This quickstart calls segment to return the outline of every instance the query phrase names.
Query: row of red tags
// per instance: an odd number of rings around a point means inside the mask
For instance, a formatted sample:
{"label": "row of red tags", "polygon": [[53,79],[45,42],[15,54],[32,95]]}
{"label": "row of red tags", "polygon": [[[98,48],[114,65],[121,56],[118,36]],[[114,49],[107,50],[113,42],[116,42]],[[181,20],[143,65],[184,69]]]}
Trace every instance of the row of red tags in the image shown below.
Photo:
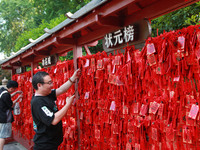
{"label": "row of red tags", "polygon": [[[120,132],[131,132],[125,127],[136,127],[142,129],[147,128],[141,131],[150,136],[152,131],[155,137],[159,135],[165,135],[174,132],[172,137],[164,140],[167,142],[170,138],[174,142],[181,137],[180,144],[188,147],[199,142],[199,138],[197,134],[199,119],[199,104],[198,106],[199,98],[199,58],[198,54],[199,48],[199,26],[192,26],[178,31],[174,31],[167,33],[155,38],[149,38],[146,43],[145,47],[141,50],[135,50],[132,46],[126,47],[125,55],[118,54],[115,56],[107,56],[103,53],[85,57],[79,59],[79,68],[82,68],[82,76],[79,82],[79,88],[80,100],[77,102],[81,121],[81,128],[87,136],[82,137],[83,149],[87,149],[87,144],[95,135],[96,143],[99,143],[99,139],[106,136],[102,134],[105,130],[117,127],[117,131],[112,132],[112,130],[108,131],[111,140],[114,135],[118,134],[117,141],[124,140]],[[105,126],[105,124],[109,124],[110,128],[102,130],[101,126]],[[120,119],[122,118],[123,129],[119,129]],[[159,83],[158,79],[165,79],[166,84]],[[101,118],[103,109],[108,114]],[[157,124],[156,128],[151,129],[152,123]],[[159,143],[161,139],[150,137]],[[109,115],[109,112],[113,112],[116,116]],[[123,123],[130,119],[132,123]],[[147,83],[148,87],[145,86],[142,82]],[[150,142],[146,141],[147,146]],[[139,137],[136,141],[140,141]],[[133,143],[132,147],[136,147]],[[92,133],[87,135],[87,132]],[[140,143],[135,143],[141,146]],[[149,76],[149,74],[154,76]]]}
{"label": "row of red tags", "polygon": [[[32,97],[32,90],[31,75],[31,71],[20,74],[16,74],[12,76],[12,79],[18,82],[19,85],[18,90],[22,91],[23,93],[23,98],[21,102],[20,103],[20,115],[14,115],[14,117],[15,121],[12,124],[12,129],[16,132],[14,133],[19,135],[18,136],[23,138],[30,142],[28,143],[31,144],[31,139],[32,139],[34,134],[33,127],[33,122],[31,114],[31,109],[30,104]],[[13,99],[17,98],[18,95],[16,95]]]}
{"label": "row of red tags", "polygon": [[[199,64],[198,50],[199,42],[199,37],[198,26],[194,26],[175,32],[166,33],[158,37],[148,39],[145,46],[142,50],[135,50],[134,47],[125,47],[126,51],[124,55],[119,53],[115,56],[107,56],[105,52],[90,56],[87,56],[79,59],[79,66],[82,70],[82,76],[79,81],[79,89],[80,99],[77,103],[81,124],[82,134],[91,131],[90,134],[81,135],[82,147],[86,149],[88,140],[91,140],[90,144],[94,148],[102,137],[101,132],[106,131],[106,134],[111,135],[107,139],[108,143],[113,141],[122,141],[126,139],[121,136],[121,132],[131,132],[130,127],[135,127],[146,134],[150,134],[148,128],[150,128],[151,123],[160,121],[159,126],[157,130],[153,130],[156,135],[163,133],[167,128],[169,124],[170,130],[177,130],[178,125],[171,125],[171,117],[174,112],[171,108],[174,104],[179,105],[173,108],[176,109],[182,102],[179,97],[178,84],[183,80],[185,75],[189,79],[195,79],[197,88],[186,88],[186,95],[192,95],[187,93],[193,93],[194,100],[189,100],[190,104],[187,109],[187,116],[194,120],[197,116],[199,108],[195,103],[199,101],[198,96],[199,76],[197,76]],[[61,149],[67,145],[73,148],[77,147],[77,131],[76,133],[77,124],[75,108],[72,107],[64,119],[64,132],[65,138],[64,142],[61,146]],[[37,71],[43,70],[48,71],[54,82],[54,88],[58,87],[68,79],[73,71],[73,62],[69,61],[57,65],[47,69],[35,70]],[[197,129],[197,125],[186,124],[181,123],[178,118],[176,124],[179,124],[183,130],[181,135],[182,142],[187,144],[196,143],[195,139],[191,140],[194,136],[194,132],[193,128]],[[30,126],[30,105],[25,104],[22,109],[29,109],[23,117],[18,120],[22,121],[17,125],[21,125],[21,129]],[[154,101],[152,94],[162,94],[156,97],[162,96],[163,92],[169,91],[168,94],[169,101],[163,100],[163,104],[159,101]],[[67,94],[58,99],[58,107],[61,108],[65,103],[64,99],[75,91],[71,88]],[[137,135],[136,142],[131,146],[136,148],[137,145],[141,146],[149,143],[146,139],[143,145],[142,141]],[[165,90],[161,89],[157,80],[164,77],[168,82],[163,86]],[[129,130],[123,130],[119,128],[120,118],[123,118],[122,122],[124,129],[127,125]],[[98,120],[94,118],[100,118],[101,110],[108,110],[103,113],[104,120]],[[31,80],[30,76],[24,81],[21,80],[21,87],[26,84],[22,84]],[[163,119],[155,117],[148,117],[152,115],[160,116],[162,115],[169,119]],[[113,142],[112,147],[120,147],[117,142]],[[165,87],[170,80],[172,87]],[[26,90],[20,87],[24,91],[24,95],[29,95]],[[130,116],[131,123],[125,123]],[[145,89],[143,82],[150,86]],[[96,138],[92,142],[91,138],[94,134]],[[147,92],[151,89],[156,89],[155,91]],[[102,128],[107,124],[107,130]],[[172,138],[174,142],[178,137]],[[152,97],[151,101],[145,101]],[[162,110],[164,104],[166,110]],[[180,102],[174,101],[178,99]],[[106,118],[106,114],[110,113]],[[144,122],[148,122],[146,126]],[[183,86],[186,83],[182,82]],[[166,144],[168,142],[165,138]],[[165,130],[159,130],[160,128]],[[154,80],[154,82],[149,82]]]}
{"label": "row of red tags", "polygon": [[[22,74],[17,74],[13,75],[12,79],[18,82],[20,87],[17,89],[23,92],[23,99],[21,103],[20,101],[20,107],[21,113],[20,115],[16,115],[14,116],[15,120],[13,123],[13,130],[25,139],[29,140],[29,144],[31,144],[30,142],[33,138],[34,134],[35,134],[33,128],[33,122],[31,114],[31,108],[30,104],[32,97],[32,90],[33,90],[31,81],[32,79],[31,75],[31,71],[29,71]],[[34,72],[35,73],[39,71],[45,71],[49,73],[52,78],[54,82],[54,88],[58,87],[68,80],[68,79],[72,74],[74,72],[73,65],[73,61],[67,61],[69,62],[63,61],[65,62],[58,62],[58,64],[49,68],[43,68],[35,69]],[[65,101],[66,97],[75,92],[73,87],[67,92],[69,93],[64,94],[58,98],[57,102],[57,106],[61,109],[65,103]],[[65,119],[64,123],[65,125],[67,120],[70,120],[68,124],[71,122],[71,119],[67,118],[69,119]],[[74,126],[74,122],[72,122],[72,126]],[[17,98],[16,95],[13,99]],[[23,131],[25,130],[26,132]]]}

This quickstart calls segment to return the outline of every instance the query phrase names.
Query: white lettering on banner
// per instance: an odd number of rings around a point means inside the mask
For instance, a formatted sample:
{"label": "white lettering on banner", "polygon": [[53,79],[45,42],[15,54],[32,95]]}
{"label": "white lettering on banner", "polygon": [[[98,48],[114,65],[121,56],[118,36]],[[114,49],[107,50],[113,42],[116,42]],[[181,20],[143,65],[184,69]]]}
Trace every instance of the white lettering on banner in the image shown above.
{"label": "white lettering on banner", "polygon": [[115,33],[110,33],[106,34],[104,38],[105,40],[105,46],[108,48],[110,48],[117,45],[121,44],[125,42],[127,43],[128,42],[136,40],[134,38],[134,34],[135,30],[133,25],[128,25],[130,26],[124,27],[124,28],[114,32]]}
{"label": "white lettering on banner", "polygon": [[51,65],[51,56],[47,57],[42,60],[42,65],[44,66]]}
{"label": "white lettering on banner", "polygon": [[112,39],[112,34],[110,33],[108,34],[106,34],[105,39],[106,40],[105,45],[108,47],[112,47],[113,46]]}
{"label": "white lettering on banner", "polygon": [[115,41],[114,45],[121,44],[123,43],[123,39],[120,37],[122,37],[122,33],[121,30],[117,30],[119,31],[114,32],[114,37]]}
{"label": "white lettering on banner", "polygon": [[44,59],[42,59],[42,66],[44,66]]}
{"label": "white lettering on banner", "polygon": [[47,116],[52,117],[53,116],[53,112],[52,112],[45,106],[44,106],[41,108],[43,111]]}
{"label": "white lettering on banner", "polygon": [[51,57],[49,55],[48,60],[48,65],[52,64],[51,63]]}
{"label": "white lettering on banner", "polygon": [[124,36],[125,42],[133,41],[134,39],[134,30],[133,26],[128,25],[130,26],[126,27],[128,28],[124,27]]}

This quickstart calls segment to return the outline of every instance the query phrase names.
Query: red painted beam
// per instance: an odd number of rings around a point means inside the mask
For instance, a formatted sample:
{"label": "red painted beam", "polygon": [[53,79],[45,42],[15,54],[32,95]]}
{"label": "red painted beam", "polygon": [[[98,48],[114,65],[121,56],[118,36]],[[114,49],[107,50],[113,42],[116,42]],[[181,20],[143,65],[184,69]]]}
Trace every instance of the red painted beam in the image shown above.
{"label": "red painted beam", "polygon": [[192,4],[200,0],[187,0],[189,1],[181,0],[160,0],[150,5],[149,5],[141,10],[136,12],[129,16],[126,16],[125,22],[124,24],[125,26],[135,22],[142,19],[146,18],[149,19],[153,19],[168,13],[181,8]]}
{"label": "red painted beam", "polygon": [[2,65],[1,66],[2,69],[12,70],[14,68],[12,66]]}
{"label": "red painted beam", "polygon": [[[188,0],[187,2],[183,0],[170,0],[168,1],[164,0],[160,0],[138,11],[133,13],[132,15],[124,16],[124,26],[126,26],[135,22],[139,20],[141,20],[145,18],[149,18],[151,19],[159,16],[168,12],[172,11],[176,8],[180,8],[186,5],[186,6],[196,2],[197,0],[196,1]],[[99,29],[89,33],[86,35],[78,39],[78,45],[82,45],[94,40],[97,40],[103,38],[107,33],[112,32],[119,29],[115,26],[111,27],[105,26],[101,26],[101,29],[99,26]]]}
{"label": "red painted beam", "polygon": [[[97,8],[90,13],[82,17],[81,17],[71,24],[63,28],[63,30],[56,32],[52,36],[47,38],[20,55],[20,59],[18,56],[4,63],[3,66],[8,66],[14,64],[19,60],[23,62],[27,58],[33,58],[34,61],[42,59],[43,51],[47,51],[51,54],[60,53],[71,50],[75,44],[83,45],[95,40],[101,39],[106,34],[115,30],[119,29],[121,25],[125,26],[129,24],[133,23],[144,18],[151,19],[162,15],[175,10],[187,6],[200,0],[159,0],[155,1],[155,0],[150,1],[132,0],[112,0]],[[86,31],[81,37],[74,39],[72,38],[74,34],[84,32],[82,31]],[[54,48],[51,50],[49,50],[49,47]],[[85,29],[87,29],[92,29],[89,31]]]}
{"label": "red painted beam", "polygon": [[58,34],[55,35],[61,38],[64,38],[75,33],[76,31],[80,31],[80,30],[85,28],[95,23],[96,23],[96,15],[101,15],[101,17],[105,17],[112,14],[114,15],[114,13],[120,10],[121,10],[129,5],[133,4],[135,0],[113,0],[108,4],[99,9],[96,10],[86,16],[86,17],[78,19],[76,23],[74,23],[68,27],[67,27]]}

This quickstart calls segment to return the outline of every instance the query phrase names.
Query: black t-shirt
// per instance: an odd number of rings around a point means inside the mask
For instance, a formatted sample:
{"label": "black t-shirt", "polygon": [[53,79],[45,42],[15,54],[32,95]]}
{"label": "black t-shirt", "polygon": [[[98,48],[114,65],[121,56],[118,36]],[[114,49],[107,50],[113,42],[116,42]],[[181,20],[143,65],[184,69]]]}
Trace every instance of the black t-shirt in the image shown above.
{"label": "black t-shirt", "polygon": [[55,90],[52,90],[51,94],[47,96],[33,96],[31,103],[31,108],[33,120],[33,123],[34,129],[36,133],[33,140],[35,144],[34,147],[34,149],[41,150],[51,150],[55,149],[62,143],[63,139],[62,125],[62,121],[60,121],[57,125],[53,125],[51,124],[54,118],[54,114],[58,111],[57,107],[55,103],[56,98],[56,94]]}
{"label": "black t-shirt", "polygon": [[12,105],[13,105],[13,101],[12,103],[10,92],[9,94],[8,92],[3,86],[0,90],[0,94],[5,91],[7,91],[6,93],[2,94],[2,96],[0,98],[0,123],[5,123],[12,122],[14,121],[13,116],[11,111],[13,110]]}

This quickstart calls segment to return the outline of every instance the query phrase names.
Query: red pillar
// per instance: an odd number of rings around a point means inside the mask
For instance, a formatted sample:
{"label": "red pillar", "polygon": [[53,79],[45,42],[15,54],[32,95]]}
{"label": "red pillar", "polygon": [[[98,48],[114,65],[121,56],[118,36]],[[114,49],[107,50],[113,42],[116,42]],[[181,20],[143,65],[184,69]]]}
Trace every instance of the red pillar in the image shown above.
{"label": "red pillar", "polygon": [[[74,46],[73,51],[74,68],[74,70],[77,70],[78,69],[77,58],[82,56],[82,47],[80,46],[76,46],[78,45]],[[78,135],[78,150],[81,150],[81,146],[80,143],[81,145],[80,141],[81,143],[80,138],[80,132],[81,134],[80,127],[80,122],[79,113],[77,108],[76,106],[77,120]],[[76,80],[75,87],[75,92],[76,100],[80,99],[79,98],[78,91],[78,83]]]}

